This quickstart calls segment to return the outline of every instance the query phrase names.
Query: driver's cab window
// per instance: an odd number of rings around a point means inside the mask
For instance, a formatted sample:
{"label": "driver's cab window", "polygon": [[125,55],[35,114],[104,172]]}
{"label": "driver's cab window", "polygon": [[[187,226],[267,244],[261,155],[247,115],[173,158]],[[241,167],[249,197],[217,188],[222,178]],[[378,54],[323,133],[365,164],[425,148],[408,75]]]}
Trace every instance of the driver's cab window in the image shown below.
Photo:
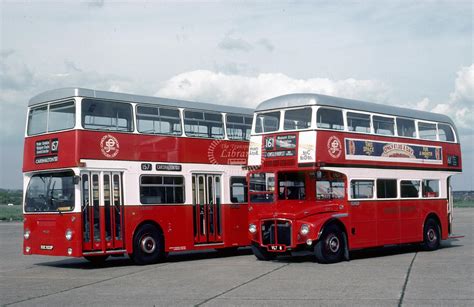
{"label": "driver's cab window", "polygon": [[343,199],[345,194],[345,184],[344,179],[342,174],[335,172],[322,171],[318,171],[314,174],[316,178],[316,200]]}
{"label": "driver's cab window", "polygon": [[278,178],[279,200],[304,200],[306,195],[305,188],[305,173],[279,173]]}

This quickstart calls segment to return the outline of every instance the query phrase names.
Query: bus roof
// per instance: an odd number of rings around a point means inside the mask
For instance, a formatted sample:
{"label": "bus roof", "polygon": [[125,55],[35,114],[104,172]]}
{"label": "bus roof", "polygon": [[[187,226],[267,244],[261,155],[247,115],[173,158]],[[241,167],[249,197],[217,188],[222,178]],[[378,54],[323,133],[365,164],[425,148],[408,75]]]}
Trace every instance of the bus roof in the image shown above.
{"label": "bus roof", "polygon": [[293,94],[284,95],[269,99],[261,103],[257,106],[256,111],[270,110],[312,105],[336,107],[342,108],[383,114],[404,117],[413,118],[422,120],[449,123],[456,129],[453,121],[448,116],[436,113],[429,112],[374,103],[356,100],[341,98],[319,94],[307,93],[299,93]]}
{"label": "bus roof", "polygon": [[46,102],[71,97],[76,97],[93,98],[129,102],[160,105],[165,106],[170,106],[213,111],[231,113],[245,114],[252,115],[254,110],[249,108],[237,107],[214,104],[190,101],[165,98],[130,94],[81,88],[60,88],[57,89],[46,91],[31,98],[28,105],[29,107]]}

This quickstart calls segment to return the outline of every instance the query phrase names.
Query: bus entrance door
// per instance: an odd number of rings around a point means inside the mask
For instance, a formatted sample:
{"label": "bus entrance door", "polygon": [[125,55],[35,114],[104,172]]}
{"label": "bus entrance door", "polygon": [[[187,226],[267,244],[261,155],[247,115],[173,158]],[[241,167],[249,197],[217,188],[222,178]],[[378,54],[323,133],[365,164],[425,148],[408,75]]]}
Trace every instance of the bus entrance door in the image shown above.
{"label": "bus entrance door", "polygon": [[222,242],[221,203],[221,175],[207,174],[193,174],[192,178],[193,200],[193,206],[194,236],[196,244],[205,244],[218,243]]}
{"label": "bus entrance door", "polygon": [[81,172],[81,181],[83,232],[83,251],[89,251],[104,252],[110,250],[120,250],[124,248],[123,231],[123,208],[122,177],[120,172]]}

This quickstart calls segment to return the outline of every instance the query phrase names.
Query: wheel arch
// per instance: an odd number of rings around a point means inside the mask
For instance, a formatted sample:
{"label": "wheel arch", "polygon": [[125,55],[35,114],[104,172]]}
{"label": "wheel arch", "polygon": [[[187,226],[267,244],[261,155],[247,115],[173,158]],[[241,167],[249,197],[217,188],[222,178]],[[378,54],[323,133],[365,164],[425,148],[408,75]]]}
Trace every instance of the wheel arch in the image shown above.
{"label": "wheel arch", "polygon": [[428,219],[432,219],[436,221],[439,227],[440,235],[442,235],[442,224],[440,219],[438,215],[434,212],[431,212],[427,214],[423,221],[423,230],[424,232],[424,227]]}
{"label": "wheel arch", "polygon": [[347,229],[345,225],[340,219],[336,218],[333,217],[324,222],[321,227],[319,231],[317,236],[317,240],[319,240],[320,237],[325,228],[329,226],[330,225],[334,224],[341,228],[341,230],[345,233],[346,237],[347,241],[348,240],[347,235]]}

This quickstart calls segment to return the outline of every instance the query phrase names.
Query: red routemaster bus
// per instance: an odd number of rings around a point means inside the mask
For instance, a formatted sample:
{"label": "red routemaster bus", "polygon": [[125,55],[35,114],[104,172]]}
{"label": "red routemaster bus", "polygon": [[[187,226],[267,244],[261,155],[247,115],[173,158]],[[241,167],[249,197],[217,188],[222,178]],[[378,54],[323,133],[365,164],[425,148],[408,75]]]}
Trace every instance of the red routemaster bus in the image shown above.
{"label": "red routemaster bus", "polygon": [[161,260],[168,252],[214,248],[227,250],[249,245],[247,234],[246,174],[241,167],[246,164],[253,110],[244,108],[77,88],[66,88],[44,92],[32,98],[29,103],[24,149],[24,254],[84,257],[94,262],[101,262],[111,255],[129,254],[136,264],[147,264]]}
{"label": "red routemaster bus", "polygon": [[447,239],[452,230],[453,210],[450,183],[450,177],[462,170],[460,144],[453,121],[444,115],[316,94],[292,94],[274,98],[261,103],[256,109],[249,149],[248,165],[252,170],[249,174],[249,234],[255,256],[261,260],[271,259],[279,254],[305,250],[313,252],[319,262],[330,263],[349,258],[349,250],[405,243],[422,243],[427,250],[438,249],[441,239]]}

